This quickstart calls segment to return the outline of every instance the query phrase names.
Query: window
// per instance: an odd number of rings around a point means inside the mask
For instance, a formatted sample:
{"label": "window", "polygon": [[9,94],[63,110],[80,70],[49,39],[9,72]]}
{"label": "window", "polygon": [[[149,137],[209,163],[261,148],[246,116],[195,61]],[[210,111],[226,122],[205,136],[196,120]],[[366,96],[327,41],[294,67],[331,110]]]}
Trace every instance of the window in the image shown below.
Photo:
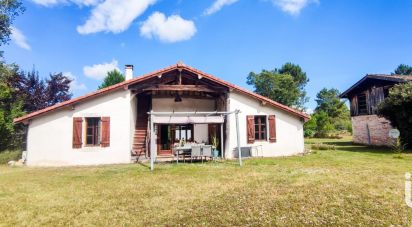
{"label": "window", "polygon": [[366,94],[360,94],[357,96],[358,102],[358,109],[359,115],[364,115],[368,114],[367,107],[367,105]]}
{"label": "window", "polygon": [[267,136],[266,138],[266,116],[255,116],[254,118],[255,136],[255,140],[266,140]]}
{"label": "window", "polygon": [[86,118],[86,145],[91,146],[99,146],[101,141],[99,140],[101,139],[100,137],[101,119],[99,118],[94,117],[92,118]]}
{"label": "window", "polygon": [[193,139],[193,125],[176,125],[175,128],[175,142],[179,142],[181,140],[188,141],[192,141]]}

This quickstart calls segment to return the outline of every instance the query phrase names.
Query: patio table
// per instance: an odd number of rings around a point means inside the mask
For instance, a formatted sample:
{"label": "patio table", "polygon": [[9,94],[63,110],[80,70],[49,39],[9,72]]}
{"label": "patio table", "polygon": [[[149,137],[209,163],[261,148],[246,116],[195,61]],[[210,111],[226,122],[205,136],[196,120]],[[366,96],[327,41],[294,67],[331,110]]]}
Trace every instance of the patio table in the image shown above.
{"label": "patio table", "polygon": [[180,162],[179,161],[179,155],[184,155],[186,153],[190,152],[192,148],[190,147],[192,146],[184,145],[186,146],[174,147],[173,150],[174,154],[176,157],[176,163]]}

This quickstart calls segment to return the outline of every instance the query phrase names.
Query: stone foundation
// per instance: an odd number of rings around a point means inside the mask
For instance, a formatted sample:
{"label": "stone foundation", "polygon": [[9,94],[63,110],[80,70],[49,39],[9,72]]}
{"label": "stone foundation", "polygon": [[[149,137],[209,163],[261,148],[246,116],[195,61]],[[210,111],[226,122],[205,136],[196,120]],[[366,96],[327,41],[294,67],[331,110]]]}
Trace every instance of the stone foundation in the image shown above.
{"label": "stone foundation", "polygon": [[353,138],[353,142],[356,143],[369,145],[382,146],[391,146],[394,140],[389,137],[389,132],[392,128],[389,121],[387,119],[380,117],[376,115],[365,115],[359,116],[352,117]]}

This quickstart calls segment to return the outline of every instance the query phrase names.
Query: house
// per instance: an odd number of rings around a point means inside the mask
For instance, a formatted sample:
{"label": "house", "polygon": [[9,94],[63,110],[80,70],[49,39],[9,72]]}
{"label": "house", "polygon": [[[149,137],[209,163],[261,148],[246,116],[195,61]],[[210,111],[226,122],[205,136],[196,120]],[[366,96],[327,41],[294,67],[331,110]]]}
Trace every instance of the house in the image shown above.
{"label": "house", "polygon": [[27,165],[47,166],[88,165],[123,163],[129,163],[136,159],[140,160],[148,158],[152,154],[158,161],[163,157],[171,157],[173,144],[180,141],[194,142],[210,144],[211,137],[218,137],[220,154],[224,158],[234,158],[237,144],[236,121],[234,111],[238,110],[239,142],[242,147],[255,147],[260,156],[282,156],[298,154],[304,152],[303,125],[309,116],[294,109],[244,89],[181,63],[178,63],[169,67],[144,75],[133,78],[133,65],[126,65],[124,82],[81,96],[15,119],[15,123],[27,124]]}
{"label": "house", "polygon": [[392,128],[389,120],[386,119],[377,115],[377,109],[379,104],[388,96],[390,88],[397,84],[412,81],[412,76],[396,75],[368,74],[340,95],[341,98],[349,99],[352,125],[353,131],[353,140],[355,143],[379,146],[390,146],[393,141],[389,136],[389,132]]}

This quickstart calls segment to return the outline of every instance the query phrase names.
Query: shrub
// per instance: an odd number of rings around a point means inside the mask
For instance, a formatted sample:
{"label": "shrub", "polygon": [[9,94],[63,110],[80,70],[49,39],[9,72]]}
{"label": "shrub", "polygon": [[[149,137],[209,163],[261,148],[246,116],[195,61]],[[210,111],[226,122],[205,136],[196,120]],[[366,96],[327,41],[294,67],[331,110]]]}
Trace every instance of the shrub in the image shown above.
{"label": "shrub", "polygon": [[2,151],[4,152],[0,152],[0,165],[2,164],[6,164],[10,161],[18,161],[20,159],[22,155],[22,151]]}
{"label": "shrub", "polygon": [[311,145],[311,149],[316,150],[334,150],[336,149],[334,145],[330,145],[321,143],[316,143],[318,144],[313,144]]}
{"label": "shrub", "polygon": [[412,130],[410,130],[412,127],[412,82],[401,84],[396,85],[390,89],[389,95],[379,106],[379,115],[384,117],[391,121],[392,126],[399,129],[401,138],[401,143],[406,144],[406,146],[411,147],[410,141],[412,141]]}

